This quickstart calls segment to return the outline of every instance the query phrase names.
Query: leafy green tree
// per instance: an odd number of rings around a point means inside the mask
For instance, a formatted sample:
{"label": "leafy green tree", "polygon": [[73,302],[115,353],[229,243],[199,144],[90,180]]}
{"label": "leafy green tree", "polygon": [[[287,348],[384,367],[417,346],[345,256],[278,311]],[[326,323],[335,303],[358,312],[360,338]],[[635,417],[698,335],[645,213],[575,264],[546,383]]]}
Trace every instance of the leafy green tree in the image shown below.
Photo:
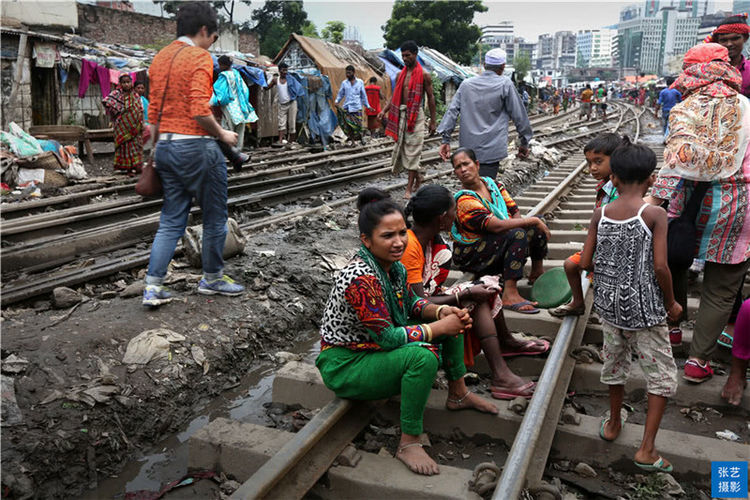
{"label": "leafy green tree", "polygon": [[302,0],[267,0],[262,7],[253,11],[252,19],[255,23],[253,29],[258,36],[260,45],[261,53],[273,57],[278,53],[288,38],[293,33],[304,34],[305,32],[318,34],[314,26],[307,18],[307,14],[304,9]]}
{"label": "leafy green tree", "polygon": [[[220,19],[224,22],[234,23],[234,12],[236,0],[218,0],[210,2],[215,8]],[[179,7],[182,2],[178,0],[153,0],[154,3],[159,4],[162,11],[162,16],[164,12],[171,14],[176,14]],[[246,5],[251,5],[251,0],[238,0]]]}
{"label": "leafy green tree", "polygon": [[316,25],[310,20],[306,25],[303,26],[301,35],[312,38],[320,38],[320,34],[319,36]]}
{"label": "leafy green tree", "polygon": [[344,35],[344,31],[346,27],[345,23],[341,21],[333,20],[335,21],[328,21],[325,26],[321,32],[322,38],[330,42],[338,44],[343,40]]}
{"label": "leafy green tree", "polygon": [[427,1],[411,0],[396,0],[393,6],[391,17],[382,28],[387,46],[395,49],[405,40],[413,40],[422,45],[439,50],[460,63],[469,64],[477,51],[477,41],[481,34],[480,28],[473,23],[474,13],[487,11],[481,0],[431,0]]}
{"label": "leafy green tree", "polygon": [[515,72],[517,82],[523,82],[525,78],[528,74],[531,68],[531,61],[527,52],[521,52],[516,54],[513,60],[513,68]]}

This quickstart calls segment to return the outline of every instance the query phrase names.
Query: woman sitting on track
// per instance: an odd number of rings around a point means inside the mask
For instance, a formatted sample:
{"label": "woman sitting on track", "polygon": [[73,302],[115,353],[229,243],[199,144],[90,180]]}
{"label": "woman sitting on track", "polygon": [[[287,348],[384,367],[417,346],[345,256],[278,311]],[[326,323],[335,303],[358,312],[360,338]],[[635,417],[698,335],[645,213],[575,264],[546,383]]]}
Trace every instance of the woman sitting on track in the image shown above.
{"label": "woman sitting on track", "polygon": [[478,164],[472,149],[460,148],[450,157],[455,173],[464,188],[455,195],[457,204],[457,217],[452,229],[452,236],[455,241],[452,258],[461,270],[479,275],[495,275],[504,277],[504,286],[502,298],[503,307],[525,314],[534,314],[539,312],[535,304],[524,299],[518,292],[517,281],[523,277],[523,269],[527,257],[531,257],[532,265],[529,281],[531,285],[543,272],[543,260],[547,253],[547,242],[551,234],[542,219],[535,217],[521,217],[518,207],[503,186],[487,177],[480,177]]}
{"label": "woman sitting on track", "polygon": [[467,310],[449,306],[432,304],[407,289],[405,267],[399,262],[407,245],[407,230],[403,211],[387,194],[377,189],[370,188],[362,191],[358,198],[360,239],[362,244],[357,254],[337,276],[326,306],[321,327],[321,352],[316,362],[326,386],[339,397],[360,400],[377,400],[401,394],[401,437],[396,456],[414,472],[426,475],[439,474],[439,467],[422,449],[419,436],[423,431],[422,421],[424,409],[441,361],[449,382],[446,406],[450,411],[472,408],[495,415],[498,411],[494,404],[470,392],[464,383],[463,340],[459,335],[473,324]]}
{"label": "woman sitting on track", "polygon": [[413,218],[414,226],[408,231],[409,241],[401,261],[406,267],[408,285],[416,295],[429,298],[432,303],[456,306],[468,306],[473,320],[473,327],[464,334],[464,365],[474,366],[474,356],[483,350],[492,373],[491,393],[495,399],[512,399],[518,396],[529,397],[533,395],[534,383],[526,381],[512,372],[504,361],[503,356],[534,355],[546,352],[549,348],[549,342],[533,340],[521,341],[511,335],[506,325],[499,295],[501,290],[497,276],[484,276],[473,282],[460,283],[445,290],[442,286],[448,275],[451,261],[451,252],[440,236],[440,231],[449,230],[455,220],[456,204],[450,192],[443,186],[431,184],[419,189],[406,206],[405,213]]}

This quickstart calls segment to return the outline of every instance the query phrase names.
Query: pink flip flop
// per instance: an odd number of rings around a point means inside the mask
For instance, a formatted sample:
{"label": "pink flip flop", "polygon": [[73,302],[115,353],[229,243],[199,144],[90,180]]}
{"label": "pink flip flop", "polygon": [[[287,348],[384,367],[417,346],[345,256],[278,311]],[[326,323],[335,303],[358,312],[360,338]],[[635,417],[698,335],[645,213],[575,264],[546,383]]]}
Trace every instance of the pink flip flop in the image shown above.
{"label": "pink flip flop", "polygon": [[502,357],[524,356],[528,356],[544,354],[548,351],[550,347],[550,343],[548,341],[539,339],[541,340],[528,340],[524,345],[522,349],[529,349],[533,347],[538,345],[537,342],[541,342],[544,348],[542,351],[532,351],[532,350],[520,352],[512,352],[502,353]]}
{"label": "pink flip flop", "polygon": [[511,400],[517,397],[523,397],[528,399],[533,396],[533,391],[529,394],[523,394],[532,388],[535,388],[536,384],[535,382],[529,382],[516,390],[512,392],[508,392],[501,390],[496,390],[495,387],[491,387],[491,394],[493,398],[503,400]]}

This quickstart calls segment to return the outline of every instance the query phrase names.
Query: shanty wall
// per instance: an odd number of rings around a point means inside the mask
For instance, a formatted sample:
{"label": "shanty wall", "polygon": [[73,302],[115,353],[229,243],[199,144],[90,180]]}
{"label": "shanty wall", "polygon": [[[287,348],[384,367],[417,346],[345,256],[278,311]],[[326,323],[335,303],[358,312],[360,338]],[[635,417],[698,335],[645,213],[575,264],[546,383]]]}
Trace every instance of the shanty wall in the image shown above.
{"label": "shanty wall", "polygon": [[83,98],[78,98],[78,91],[80,75],[76,70],[71,67],[66,82],[60,86],[60,101],[61,123],[67,125],[82,125],[92,129],[106,128],[108,127],[106,114],[102,102],[102,98],[100,88],[98,84],[92,83],[88,88]]}
{"label": "shanty wall", "polygon": [[0,41],[3,56],[1,60],[0,83],[2,94],[0,114],[2,118],[2,129],[6,130],[8,122],[12,120],[25,129],[32,125],[31,74],[31,66],[29,44],[22,60],[22,71],[18,93],[12,108],[9,100],[13,87],[13,82],[16,75],[16,60],[20,38],[16,36],[9,36],[3,35]]}
{"label": "shanty wall", "polygon": [[[172,41],[175,37],[176,29],[176,20],[128,11],[123,11],[100,6],[77,3],[78,13],[79,34],[90,39],[111,44],[141,45],[161,47]],[[259,55],[259,46],[256,34],[244,31],[240,32],[235,25],[221,30],[220,36],[217,47],[227,51],[251,52],[255,56]]]}

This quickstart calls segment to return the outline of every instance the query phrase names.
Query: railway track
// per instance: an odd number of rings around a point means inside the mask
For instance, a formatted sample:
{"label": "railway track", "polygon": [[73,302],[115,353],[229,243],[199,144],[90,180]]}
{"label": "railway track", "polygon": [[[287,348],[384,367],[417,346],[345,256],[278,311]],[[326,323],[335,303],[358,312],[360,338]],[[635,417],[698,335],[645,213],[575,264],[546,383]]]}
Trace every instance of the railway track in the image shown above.
{"label": "railway track", "polygon": [[[534,496],[545,492],[551,498],[562,498],[558,481],[591,496],[614,498],[628,494],[606,471],[638,473],[631,460],[643,434],[643,411],[634,411],[616,442],[605,442],[598,437],[601,409],[608,406],[605,387],[600,384],[597,353],[602,341],[601,325],[591,315],[592,299],[587,278],[582,279],[588,303],[584,317],[553,318],[545,311],[533,316],[505,312],[510,330],[549,336],[554,342],[547,359],[516,357],[508,361],[513,371],[523,376],[538,378],[536,393],[520,416],[515,402],[498,402],[499,416],[467,412],[450,412],[443,407],[447,392],[433,389],[423,418],[433,446],[444,453],[430,452],[440,462],[441,474],[429,478],[413,474],[390,456],[351,449],[350,443],[363,431],[373,433],[387,425],[398,425],[398,402],[359,403],[337,399],[324,387],[315,366],[293,361],[277,372],[273,392],[273,402],[323,409],[297,434],[219,419],[190,439],[190,464],[199,467],[207,454],[222,470],[245,482],[231,498],[301,498],[309,492],[320,498],[387,497],[516,499],[526,490]],[[750,445],[724,441],[694,423],[680,424],[685,418],[680,409],[699,402],[707,407],[723,406],[719,396],[724,379],[717,377],[696,387],[681,380],[676,397],[672,398],[665,417],[656,442],[659,452],[674,464],[676,477],[689,487],[708,486],[712,460],[748,460]],[[566,160],[515,199],[526,214],[548,216],[552,236],[545,268],[560,266],[565,258],[582,247],[594,201],[596,181],[587,177],[580,153]],[[632,120],[631,138],[637,141],[641,133],[641,111],[626,105],[615,126],[619,129]],[[635,405],[645,394],[645,378],[637,368],[626,388],[628,400]],[[744,425],[750,405],[747,398],[735,415],[726,414],[720,425]],[[592,466],[595,473],[605,476],[604,484],[572,472],[580,461]],[[484,376],[490,372],[481,357],[473,369]],[[370,421],[377,412],[379,421],[374,428]],[[693,315],[698,304],[691,300],[690,311]],[[677,358],[685,354],[684,348],[674,351]],[[653,148],[661,157],[663,148]],[[690,344],[690,332],[683,341]]]}
{"label": "railway track", "polygon": [[[151,238],[157,227],[161,200],[146,200],[136,196],[14,218],[4,222],[0,234],[5,247],[0,254],[3,264],[2,306],[49,292],[57,286],[70,286],[97,279],[147,263],[149,251],[136,248]],[[231,176],[228,205],[233,216],[244,222],[242,228],[252,230],[283,220],[284,216],[270,214],[268,208],[280,203],[295,202],[333,188],[390,174],[389,157],[393,145],[384,143],[375,148],[357,148],[311,155],[304,152],[291,153],[279,160],[288,163],[294,158],[304,161],[262,171]],[[550,116],[534,119],[534,126],[568,120],[573,115],[572,111],[566,115]],[[423,162],[428,165],[439,164],[440,158],[435,149],[427,149],[423,155]],[[553,141],[559,147],[576,142],[577,136]],[[191,223],[195,223],[201,209],[194,207],[191,213]],[[325,165],[326,173],[308,172],[307,169]],[[428,147],[437,145],[439,137],[425,139]],[[581,122],[568,122],[566,129]],[[32,202],[34,210],[41,208],[37,202]]]}

